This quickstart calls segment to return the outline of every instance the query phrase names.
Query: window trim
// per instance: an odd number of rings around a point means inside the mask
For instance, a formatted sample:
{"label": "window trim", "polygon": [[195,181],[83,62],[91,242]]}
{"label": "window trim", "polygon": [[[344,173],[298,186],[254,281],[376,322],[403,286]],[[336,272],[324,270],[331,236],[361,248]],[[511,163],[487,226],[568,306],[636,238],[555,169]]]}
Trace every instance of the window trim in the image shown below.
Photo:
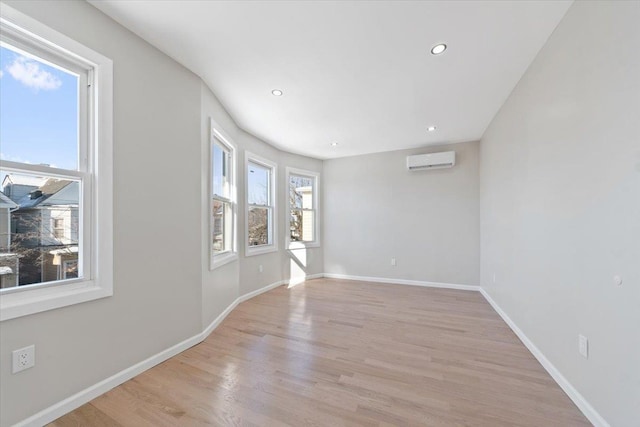
{"label": "window trim", "polygon": [[[245,257],[265,254],[278,251],[278,238],[277,225],[278,221],[277,210],[278,199],[277,194],[277,163],[254,154],[245,150],[245,166],[244,170],[245,194],[244,201],[245,205],[244,209],[245,219],[245,236],[244,240],[245,250]],[[252,246],[248,245],[249,237],[249,232],[248,221],[249,209],[252,205],[249,204],[248,171],[250,162],[271,169],[269,199],[270,204],[266,207],[272,209],[271,218],[271,243],[266,245]]]}
{"label": "window trim", "polygon": [[[285,247],[290,250],[303,248],[317,248],[321,246],[319,219],[320,201],[319,203],[320,173],[318,172],[300,169],[291,167],[286,167],[286,182],[285,180],[287,200],[285,211],[285,227],[287,231],[285,234]],[[288,200],[290,181],[291,175],[300,176],[314,179],[313,202],[314,208],[310,211],[314,211],[314,240],[309,242],[299,241],[291,241],[290,237],[289,222],[292,209],[291,208],[290,200]]]}
{"label": "window trim", "polygon": [[[237,232],[238,228],[237,219],[238,204],[237,189],[237,147],[230,137],[221,128],[211,117],[210,120],[209,157],[209,178],[207,199],[208,209],[207,207],[209,226],[208,240],[209,264],[209,271],[213,270],[238,259]],[[232,223],[231,250],[222,252],[217,254],[213,253],[213,238],[214,227],[213,214],[212,210],[214,197],[213,192],[213,148],[216,140],[229,150],[231,159],[230,164],[230,174],[229,178],[230,192],[230,198],[227,200],[223,198],[215,198],[215,199],[232,204]]]}
{"label": "window trim", "polygon": [[[49,169],[40,171],[37,165],[12,164],[6,161],[0,162],[3,169],[16,169],[66,177],[86,173],[81,188],[84,203],[89,205],[91,215],[79,227],[80,239],[87,247],[86,253],[91,271],[83,271],[84,279],[74,279],[58,281],[48,284],[23,286],[18,289],[0,293],[0,321],[11,319],[101,298],[113,296],[113,186],[112,182],[113,96],[113,64],[110,59],[7,5],[3,5],[0,11],[0,25],[7,38],[17,39],[20,44],[35,45],[34,49],[52,53],[64,63],[70,61],[88,67],[87,82],[91,87],[85,110],[96,119],[91,121],[80,116],[80,123],[86,123],[87,143],[87,153],[79,148],[79,171]],[[80,167],[85,161],[86,168]]]}

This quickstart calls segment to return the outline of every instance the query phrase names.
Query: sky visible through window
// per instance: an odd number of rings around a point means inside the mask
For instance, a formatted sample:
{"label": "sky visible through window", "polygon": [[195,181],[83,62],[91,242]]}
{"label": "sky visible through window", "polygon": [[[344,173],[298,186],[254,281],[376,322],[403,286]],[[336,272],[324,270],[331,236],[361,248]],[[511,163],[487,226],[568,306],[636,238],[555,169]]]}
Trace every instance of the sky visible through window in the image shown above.
{"label": "sky visible through window", "polygon": [[[13,50],[3,44],[0,48],[0,159],[10,161],[34,164],[45,164],[59,168],[75,170],[78,166],[78,79],[76,75],[66,72]],[[4,179],[5,173],[0,173],[0,180]]]}
{"label": "sky visible through window", "polygon": [[227,173],[225,162],[227,154],[218,144],[214,144],[213,149],[213,194],[221,197],[229,198],[230,196],[228,188],[228,181],[229,177]]}
{"label": "sky visible through window", "polygon": [[269,205],[269,191],[270,169],[252,162],[248,163],[249,172],[247,177],[248,181],[248,201],[250,204],[263,205]]}

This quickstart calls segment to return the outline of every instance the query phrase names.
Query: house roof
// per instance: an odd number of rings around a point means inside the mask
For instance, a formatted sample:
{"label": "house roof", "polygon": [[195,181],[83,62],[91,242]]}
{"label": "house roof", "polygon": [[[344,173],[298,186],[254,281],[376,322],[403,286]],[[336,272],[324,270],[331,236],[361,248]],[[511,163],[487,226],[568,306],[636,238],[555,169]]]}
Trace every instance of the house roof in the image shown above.
{"label": "house roof", "polygon": [[3,189],[7,184],[20,185],[31,186],[38,187],[42,185],[46,182],[47,178],[27,175],[11,174],[7,174],[3,180],[2,185]]}
{"label": "house roof", "polygon": [[18,207],[18,205],[5,195],[3,194],[5,193],[0,192],[0,208],[4,208],[13,209]]}
{"label": "house roof", "polygon": [[[49,178],[44,182],[45,183],[31,192],[31,193],[24,196],[18,201],[18,204],[21,209],[25,209],[34,208],[41,204],[52,196],[59,192],[74,181],[54,178]],[[32,199],[32,194],[37,191],[41,191],[41,196]]]}

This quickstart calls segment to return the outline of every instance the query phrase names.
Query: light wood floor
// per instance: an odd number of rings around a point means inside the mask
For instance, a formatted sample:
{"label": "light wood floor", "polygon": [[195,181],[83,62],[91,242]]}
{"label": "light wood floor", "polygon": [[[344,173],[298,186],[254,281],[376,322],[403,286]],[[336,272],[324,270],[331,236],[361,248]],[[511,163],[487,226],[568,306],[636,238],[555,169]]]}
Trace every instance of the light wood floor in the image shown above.
{"label": "light wood floor", "polygon": [[54,422],[52,426],[163,426],[244,425],[267,426],[415,425],[428,426],[568,426],[591,425],[478,292],[322,279],[316,279],[289,289],[281,287],[240,304],[204,342],[151,369]]}

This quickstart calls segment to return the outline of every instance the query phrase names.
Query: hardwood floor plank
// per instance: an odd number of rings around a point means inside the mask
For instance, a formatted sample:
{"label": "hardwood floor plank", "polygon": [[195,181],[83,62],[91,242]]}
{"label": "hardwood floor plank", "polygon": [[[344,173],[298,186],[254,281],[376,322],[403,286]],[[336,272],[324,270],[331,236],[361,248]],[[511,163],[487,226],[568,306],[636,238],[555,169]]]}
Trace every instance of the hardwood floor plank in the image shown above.
{"label": "hardwood floor plank", "polygon": [[587,420],[485,300],[477,292],[324,279],[317,279],[290,288],[280,287],[240,304],[205,341],[149,370],[52,423],[60,427],[83,425],[108,426],[395,426],[589,426]]}
{"label": "hardwood floor plank", "polygon": [[112,418],[89,403],[83,406],[50,424],[51,426],[58,427],[83,427],[87,426],[100,427],[121,427],[121,425]]}

